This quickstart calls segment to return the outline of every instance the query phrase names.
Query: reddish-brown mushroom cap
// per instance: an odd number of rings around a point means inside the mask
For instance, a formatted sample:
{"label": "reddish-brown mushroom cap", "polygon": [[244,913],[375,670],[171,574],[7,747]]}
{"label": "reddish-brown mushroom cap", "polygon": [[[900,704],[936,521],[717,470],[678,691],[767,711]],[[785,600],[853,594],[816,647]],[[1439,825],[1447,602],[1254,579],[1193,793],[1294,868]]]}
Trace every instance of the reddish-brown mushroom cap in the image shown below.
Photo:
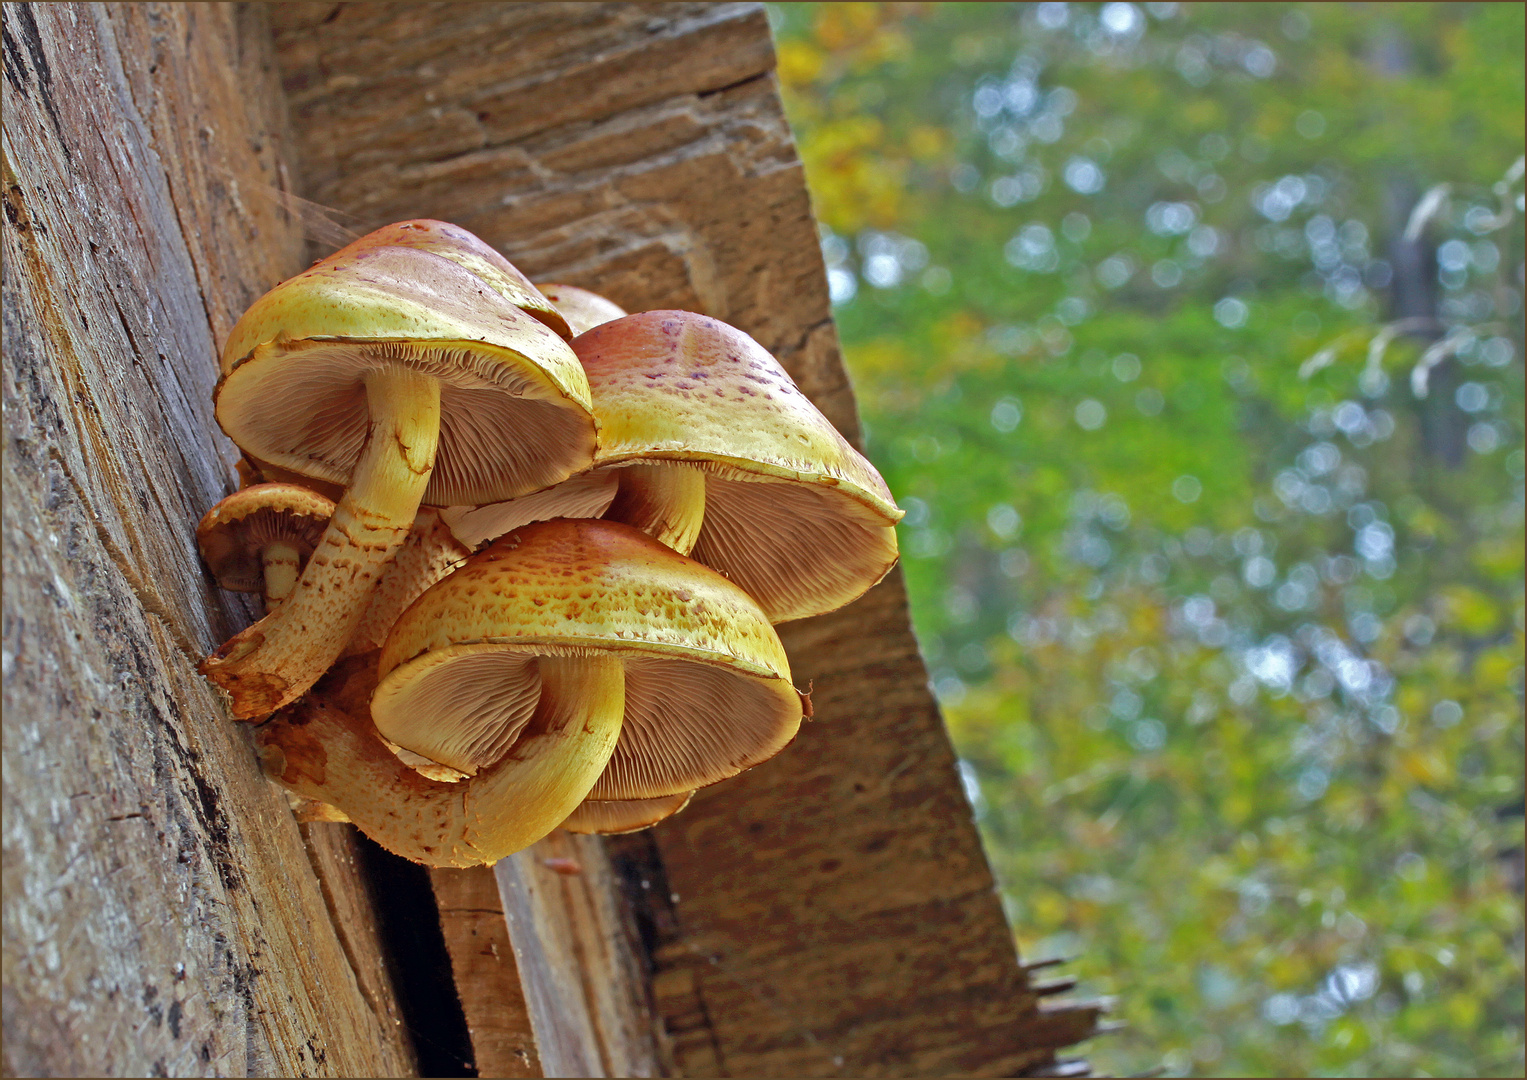
{"label": "reddish-brown mushroom cap", "polygon": [[201,555],[221,587],[237,592],[267,592],[266,554],[276,545],[286,545],[298,571],[317,545],[335,508],[332,500],[296,484],[266,482],[244,487],[223,499],[206,513],[197,528],[197,541]]}
{"label": "reddish-brown mushroom cap", "polygon": [[716,572],[678,554],[632,528],[612,522],[558,520],[527,526],[500,539],[420,597],[397,622],[383,649],[371,712],[380,733],[402,747],[468,774],[491,766],[513,747],[538,699],[543,658],[599,654],[618,658],[624,671],[625,712],[616,749],[588,798],[621,800],[671,797],[719,781],[772,756],[793,738],[803,713],[780,641],[755,601]]}
{"label": "reddish-brown mushroom cap", "polygon": [[621,488],[607,516],[638,525],[714,568],[751,593],[775,623],[820,613],[850,602],[883,577],[898,558],[894,525],[902,517],[881,477],[799,390],[778,362],[751,337],[721,321],[685,311],[650,311],[602,324],[573,340],[587,374],[601,433],[595,468],[621,468]]}

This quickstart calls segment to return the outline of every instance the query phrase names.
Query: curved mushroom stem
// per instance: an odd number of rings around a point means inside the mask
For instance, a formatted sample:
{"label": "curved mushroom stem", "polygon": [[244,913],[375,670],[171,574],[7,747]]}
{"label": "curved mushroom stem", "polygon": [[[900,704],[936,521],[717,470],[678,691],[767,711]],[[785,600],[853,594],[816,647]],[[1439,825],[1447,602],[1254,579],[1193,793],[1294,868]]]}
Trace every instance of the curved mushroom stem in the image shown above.
{"label": "curved mushroom stem", "polygon": [[618,658],[597,656],[541,657],[542,694],[535,714],[505,757],[473,778],[454,783],[430,780],[402,763],[383,744],[370,723],[355,718],[316,695],[307,696],[260,728],[256,737],[267,774],[294,793],[336,807],[375,841],[396,854],[427,865],[460,867],[492,863],[537,841],[562,823],[583,800],[609,761],[619,734],[624,706],[624,671]]}
{"label": "curved mushroom stem", "polygon": [[698,538],[704,518],[705,500],[705,475],[698,467],[666,462],[661,464],[624,466],[618,469],[619,489],[604,518],[636,527],[679,554],[688,555]]}
{"label": "curved mushroom stem", "polygon": [[365,376],[371,428],[347,489],[291,595],[276,610],[231,639],[203,662],[201,671],[230,694],[232,714],[239,719],[259,718],[293,701],[314,683],[341,652],[364,614],[379,577],[412,526],[434,465],[439,430],[440,390],[438,379],[406,369],[385,367]]}
{"label": "curved mushroom stem", "polygon": [[451,529],[444,523],[438,510],[426,507],[419,510],[408,536],[384,571],[351,638],[340,655],[346,657],[379,649],[397,618],[418,596],[462,562],[470,553],[456,538]]}
{"label": "curved mushroom stem", "polygon": [[290,594],[297,583],[302,564],[300,549],[289,541],[277,540],[265,545],[260,551],[264,573],[264,598],[267,612],[274,611]]}

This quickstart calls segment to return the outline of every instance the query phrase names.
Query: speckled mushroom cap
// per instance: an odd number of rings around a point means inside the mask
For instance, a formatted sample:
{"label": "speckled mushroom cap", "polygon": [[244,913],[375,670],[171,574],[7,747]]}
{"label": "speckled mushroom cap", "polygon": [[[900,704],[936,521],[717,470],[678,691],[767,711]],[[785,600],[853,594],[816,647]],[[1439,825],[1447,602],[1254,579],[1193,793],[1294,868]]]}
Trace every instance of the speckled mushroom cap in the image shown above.
{"label": "speckled mushroom cap", "polygon": [[414,248],[438,255],[458,264],[486,282],[508,301],[544,323],[564,338],[570,338],[581,331],[571,327],[559,307],[498,251],[469,231],[457,225],[433,219],[414,219],[385,226],[370,233],[335,254],[342,255],[354,248],[363,249],[381,244]]}
{"label": "speckled mushroom cap", "polygon": [[487,280],[469,268],[485,256],[469,244],[455,260],[427,248],[391,242],[401,223],[365,237],[268,292],[239,319],[224,348],[215,414],[226,432],[250,457],[309,478],[347,486],[369,430],[365,373],[391,364],[417,370],[441,380],[439,450],[423,501],[431,505],[480,504],[511,498],[555,484],[588,465],[595,445],[585,376],[569,346],[556,332],[502,295],[502,279]]}
{"label": "speckled mushroom cap", "polygon": [[653,826],[684,809],[693,797],[693,791],[667,797],[641,800],[603,800],[587,799],[562,823],[561,828],[573,833],[615,835],[637,832]]}
{"label": "speckled mushroom cap", "polygon": [[599,325],[625,316],[627,311],[606,298],[589,290],[574,286],[557,283],[539,283],[536,287],[557,309],[565,318],[574,335],[581,334]]}
{"label": "speckled mushroom cap", "polygon": [[774,357],[745,333],[708,316],[679,311],[651,311],[608,322],[575,338],[572,344],[587,372],[601,433],[596,467],[663,461],[692,465],[705,473],[705,518],[691,555],[748,590],[776,623],[832,610],[856,598],[888,572],[898,556],[893,526],[902,516],[880,474],[841,435],[796,386]]}
{"label": "speckled mushroom cap", "polygon": [[540,695],[537,655],[573,656],[600,652],[621,658],[625,676],[625,711],[619,741],[603,774],[586,797],[593,799],[646,799],[678,795],[732,776],[774,755],[793,738],[802,717],[802,701],[790,683],[784,648],[757,603],[716,572],[674,552],[633,528],[613,522],[558,520],[526,526],[501,538],[426,592],[399,618],[382,650],[371,715],[382,736],[407,749],[470,775],[504,757],[529,719]]}
{"label": "speckled mushroom cap", "polygon": [[273,541],[286,541],[298,550],[300,560],[305,562],[320,539],[335,508],[332,500],[296,484],[269,482],[244,487],[224,498],[206,513],[197,528],[197,541],[202,557],[223,589],[241,592],[263,592],[266,586],[261,552]]}

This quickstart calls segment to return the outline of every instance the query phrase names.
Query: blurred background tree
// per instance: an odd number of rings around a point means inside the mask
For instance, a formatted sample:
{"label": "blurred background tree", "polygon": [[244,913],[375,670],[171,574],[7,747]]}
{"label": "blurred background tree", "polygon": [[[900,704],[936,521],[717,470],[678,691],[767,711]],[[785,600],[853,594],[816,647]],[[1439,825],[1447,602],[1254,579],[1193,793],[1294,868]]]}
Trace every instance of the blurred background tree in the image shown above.
{"label": "blurred background tree", "polygon": [[1070,955],[1086,989],[1113,995],[1127,1028],[1089,1048],[1098,1071],[1274,1075],[1521,1075],[1523,1068],[1523,6],[1518,4],[1114,4],[774,4],[783,90],[816,203],[840,330],[867,424],[867,447],[908,512],[901,538],[917,627],[1018,941],[1028,956]]}

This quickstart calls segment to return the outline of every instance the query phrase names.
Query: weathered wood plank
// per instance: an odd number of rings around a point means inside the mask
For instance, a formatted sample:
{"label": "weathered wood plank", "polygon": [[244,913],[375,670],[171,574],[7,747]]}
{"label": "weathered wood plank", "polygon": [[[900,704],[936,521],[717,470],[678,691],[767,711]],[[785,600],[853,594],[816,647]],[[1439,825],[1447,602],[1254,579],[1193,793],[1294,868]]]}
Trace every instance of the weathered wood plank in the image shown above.
{"label": "weathered wood plank", "polygon": [[386,982],[361,959],[368,946],[338,935],[330,911],[360,910],[340,874],[322,887],[283,796],[261,777],[244,729],[232,723],[194,664],[252,615],[250,608],[217,591],[198,563],[193,524],[232,484],[232,451],[210,415],[217,338],[252,298],[300,265],[301,235],[272,208],[243,203],[230,174],[280,186],[283,118],[262,11],[228,5],[6,5],[4,9],[4,599],[4,1058],[7,1075],[408,1075],[411,1059]]}
{"label": "weathered wood plank", "polygon": [[602,842],[596,837],[578,836],[559,831],[528,849],[499,862],[495,871],[545,1076],[627,1077],[664,1075],[663,1057],[654,1028],[645,970],[638,960],[619,885]]}
{"label": "weathered wood plank", "polygon": [[458,992],[470,1032],[479,1077],[539,1077],[543,1074],[495,876],[491,868],[477,867],[468,869],[432,868],[430,874]]}

